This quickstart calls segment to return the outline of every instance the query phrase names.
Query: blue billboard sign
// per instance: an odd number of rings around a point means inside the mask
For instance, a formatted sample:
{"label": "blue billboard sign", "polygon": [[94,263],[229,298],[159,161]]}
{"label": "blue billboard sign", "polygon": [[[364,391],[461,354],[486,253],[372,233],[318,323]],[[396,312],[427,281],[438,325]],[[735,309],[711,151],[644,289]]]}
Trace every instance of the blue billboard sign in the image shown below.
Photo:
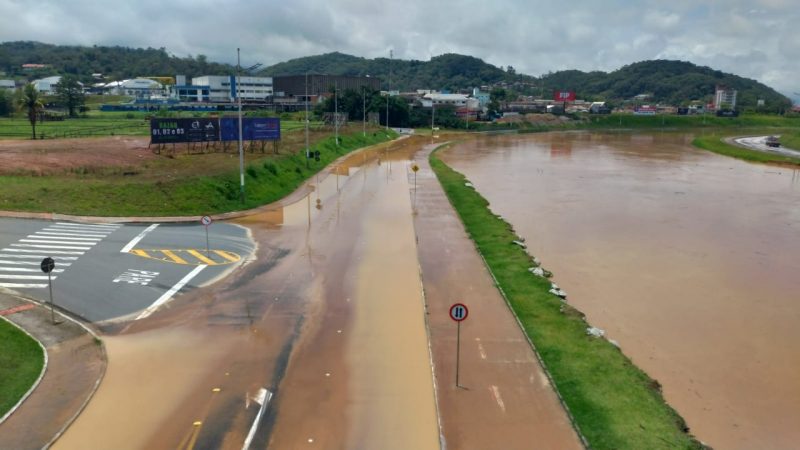
{"label": "blue billboard sign", "polygon": [[[280,120],[277,118],[258,118],[248,117],[242,119],[242,134],[243,140],[250,141],[276,140],[280,140]],[[220,120],[220,135],[222,141],[234,141],[238,140],[238,118],[226,117]]]}

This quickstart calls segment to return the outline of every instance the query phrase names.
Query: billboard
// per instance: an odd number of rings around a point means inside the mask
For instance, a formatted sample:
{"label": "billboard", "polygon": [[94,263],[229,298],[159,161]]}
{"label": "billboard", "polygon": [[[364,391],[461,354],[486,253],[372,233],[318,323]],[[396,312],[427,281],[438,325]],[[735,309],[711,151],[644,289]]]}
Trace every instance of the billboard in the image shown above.
{"label": "billboard", "polygon": [[564,91],[558,90],[554,92],[554,101],[559,102],[574,102],[576,99],[576,95],[574,91]]}
{"label": "billboard", "polygon": [[151,120],[150,127],[151,143],[170,143],[201,142],[218,141],[220,137],[218,119],[196,118],[155,118]]}
{"label": "billboard", "polygon": [[[280,120],[277,118],[258,118],[248,117],[242,119],[242,132],[243,140],[250,141],[276,140],[280,140]],[[221,136],[221,141],[234,141],[238,140],[238,119],[233,117],[225,117],[220,120]]]}

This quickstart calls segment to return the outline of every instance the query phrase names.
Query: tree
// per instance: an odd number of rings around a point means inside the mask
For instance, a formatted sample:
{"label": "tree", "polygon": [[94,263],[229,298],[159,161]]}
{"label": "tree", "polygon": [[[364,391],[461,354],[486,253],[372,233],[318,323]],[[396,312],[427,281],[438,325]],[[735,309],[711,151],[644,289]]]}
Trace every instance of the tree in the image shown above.
{"label": "tree", "polygon": [[27,84],[21,92],[21,94],[18,99],[18,107],[22,110],[26,112],[29,121],[32,127],[32,139],[36,139],[35,126],[39,114],[43,109],[43,104],[39,93],[36,89],[33,84]]}
{"label": "tree", "polygon": [[0,88],[0,116],[8,116],[12,114],[13,108],[12,96],[8,90]]}
{"label": "tree", "polygon": [[55,87],[56,94],[60,104],[68,109],[70,117],[76,117],[76,110],[83,106],[85,102],[85,97],[82,87],[75,76],[71,75],[64,75]]}

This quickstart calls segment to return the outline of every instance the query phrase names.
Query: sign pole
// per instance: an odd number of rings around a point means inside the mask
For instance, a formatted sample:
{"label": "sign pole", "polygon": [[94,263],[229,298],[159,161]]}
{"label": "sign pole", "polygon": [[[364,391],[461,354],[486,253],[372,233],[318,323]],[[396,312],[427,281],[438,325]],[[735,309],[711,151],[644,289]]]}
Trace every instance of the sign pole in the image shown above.
{"label": "sign pole", "polygon": [[206,242],[206,256],[209,257],[209,239],[208,226],[205,226]]}
{"label": "sign pole", "polygon": [[50,302],[51,316],[51,320],[53,324],[57,324],[56,323],[54,312],[53,294],[52,291],[52,281],[50,272],[48,272],[48,280],[49,290]]}
{"label": "sign pole", "polygon": [[456,379],[455,383],[456,387],[460,387],[459,384],[459,378],[460,356],[460,327],[461,321],[457,321],[457,354],[456,375]]}
{"label": "sign pole", "polygon": [[203,216],[200,221],[202,225],[203,225],[205,229],[206,239],[206,256],[210,258],[209,233],[208,228],[209,226],[212,222],[212,218],[209,216]]}

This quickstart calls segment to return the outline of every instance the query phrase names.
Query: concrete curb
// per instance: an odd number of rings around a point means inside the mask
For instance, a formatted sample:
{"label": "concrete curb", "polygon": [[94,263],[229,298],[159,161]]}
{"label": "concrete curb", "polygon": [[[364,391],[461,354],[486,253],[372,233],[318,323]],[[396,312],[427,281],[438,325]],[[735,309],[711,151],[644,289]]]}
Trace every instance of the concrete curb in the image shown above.
{"label": "concrete curb", "polygon": [[20,330],[37,343],[42,350],[44,359],[43,367],[38,377],[30,388],[8,412],[0,418],[0,426],[22,405],[35,390],[43,379],[48,367],[49,360],[47,351],[43,344],[26,330],[20,326],[1,315],[0,318]]}
{"label": "concrete curb", "polygon": [[[93,387],[84,401],[75,413],[64,424],[49,442],[44,445],[42,449],[46,449],[53,445],[75,421],[85,409],[97,391],[106,374],[108,363],[108,358],[104,342],[100,338],[92,329],[80,321],[56,309],[56,313],[61,317],[79,326],[100,343],[103,365],[100,375],[95,382]],[[35,390],[45,375],[45,370],[43,370],[39,378],[35,384],[9,413],[0,420],[0,424],[2,424]],[[23,301],[34,304],[38,307],[44,307],[45,305],[35,300],[15,294],[7,294]],[[0,317],[9,322],[36,340],[43,349],[45,353],[45,367],[46,369],[48,359],[46,350],[43,345],[26,331],[19,326],[5,318],[1,316]]]}

